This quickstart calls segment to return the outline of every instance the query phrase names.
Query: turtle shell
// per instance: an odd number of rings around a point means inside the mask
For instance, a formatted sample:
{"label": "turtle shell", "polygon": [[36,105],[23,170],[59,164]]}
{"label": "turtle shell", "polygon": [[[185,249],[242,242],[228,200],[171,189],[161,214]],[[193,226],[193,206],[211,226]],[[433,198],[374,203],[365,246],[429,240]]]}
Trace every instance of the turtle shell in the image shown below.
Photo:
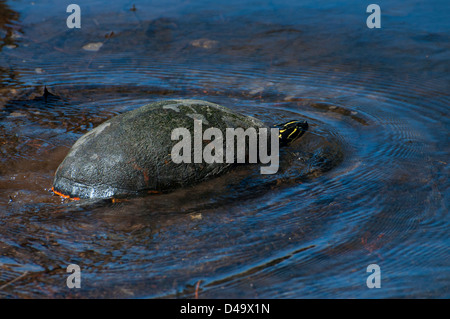
{"label": "turtle shell", "polygon": [[267,127],[260,120],[236,113],[229,109],[220,105],[200,100],[170,100],[152,103],[114,117],[82,136],[73,146],[56,171],[53,186],[54,193],[73,198],[118,198],[147,193],[168,191],[194,184],[219,175],[229,170],[233,164],[225,163],[174,163],[171,156],[172,147],[180,141],[171,139],[172,130],[176,128],[187,128],[192,134],[194,127],[194,119],[201,120],[203,131],[210,127],[218,128],[224,133],[226,128],[257,128]]}

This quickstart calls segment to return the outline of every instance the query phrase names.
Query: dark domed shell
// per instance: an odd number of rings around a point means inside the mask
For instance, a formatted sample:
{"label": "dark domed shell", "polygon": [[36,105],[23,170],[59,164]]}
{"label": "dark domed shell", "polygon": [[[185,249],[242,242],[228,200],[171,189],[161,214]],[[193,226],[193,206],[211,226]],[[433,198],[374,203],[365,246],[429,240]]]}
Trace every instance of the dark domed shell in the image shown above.
{"label": "dark domed shell", "polygon": [[263,123],[255,118],[238,114],[227,108],[213,103],[199,100],[170,100],[149,104],[137,109],[117,116],[103,123],[80,138],[73,146],[57,170],[54,181],[53,188],[56,193],[74,198],[101,198],[122,197],[156,191],[166,191],[193,184],[221,174],[230,168],[231,164],[223,163],[174,163],[171,157],[172,147],[179,142],[171,139],[172,130],[176,128],[185,128],[193,133],[194,119],[202,120],[203,131],[210,127],[215,127],[224,132],[226,128],[256,128],[266,127]]}

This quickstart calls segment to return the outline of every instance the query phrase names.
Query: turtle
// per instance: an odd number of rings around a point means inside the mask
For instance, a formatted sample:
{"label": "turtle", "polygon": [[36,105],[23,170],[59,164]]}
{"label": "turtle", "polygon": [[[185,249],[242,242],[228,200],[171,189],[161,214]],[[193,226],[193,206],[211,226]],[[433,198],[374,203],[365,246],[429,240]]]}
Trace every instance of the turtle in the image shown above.
{"label": "turtle", "polygon": [[[117,199],[137,196],[145,194],[170,192],[176,189],[196,184],[223,174],[240,164],[235,161],[199,162],[176,162],[171,154],[179,140],[174,139],[173,133],[175,128],[184,128],[191,132],[195,130],[196,123],[201,123],[203,132],[210,128],[215,128],[224,132],[230,128],[240,128],[244,130],[251,128],[258,129],[260,133],[263,128],[278,128],[278,140],[280,146],[286,146],[298,139],[308,130],[308,123],[304,120],[293,120],[280,124],[268,126],[255,117],[240,114],[224,106],[203,100],[183,99],[173,99],[154,102],[113,117],[80,137],[74,144],[55,172],[52,190],[54,194],[73,199]],[[245,139],[245,150],[249,149],[249,139]],[[202,146],[212,141],[201,140]],[[266,138],[270,142],[270,135]]]}

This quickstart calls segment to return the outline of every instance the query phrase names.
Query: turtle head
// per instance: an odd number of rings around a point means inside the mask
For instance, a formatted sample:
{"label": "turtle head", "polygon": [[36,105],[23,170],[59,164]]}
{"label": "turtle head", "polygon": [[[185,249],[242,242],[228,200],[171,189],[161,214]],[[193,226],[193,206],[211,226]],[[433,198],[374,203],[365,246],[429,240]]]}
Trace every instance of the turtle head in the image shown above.
{"label": "turtle head", "polygon": [[299,121],[301,120],[294,120],[284,123],[273,126],[276,128],[279,128],[279,140],[280,146],[285,146],[290,144],[294,141],[301,137],[308,129],[309,125],[305,120]]}

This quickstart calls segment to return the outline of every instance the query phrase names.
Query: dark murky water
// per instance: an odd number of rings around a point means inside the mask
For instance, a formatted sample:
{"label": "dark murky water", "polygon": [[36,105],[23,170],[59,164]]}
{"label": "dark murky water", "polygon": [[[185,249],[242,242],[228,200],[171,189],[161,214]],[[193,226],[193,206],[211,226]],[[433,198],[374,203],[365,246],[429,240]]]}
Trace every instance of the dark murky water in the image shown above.
{"label": "dark murky water", "polygon": [[[449,42],[448,1],[378,1],[382,11],[382,29],[366,28],[366,3],[316,1],[244,2],[231,0],[222,2],[159,1],[155,3],[91,1],[77,1],[82,10],[82,29],[66,28],[66,4],[56,1],[0,1],[0,298],[57,297],[193,297],[198,283],[198,297],[251,298],[324,298],[449,297],[449,191]],[[266,180],[251,172],[236,172],[196,186],[165,195],[151,196],[114,204],[64,201],[50,192],[54,172],[70,148],[81,135],[110,117],[156,100],[181,97],[209,100],[259,118],[270,124],[294,118],[308,119],[310,130],[292,151],[308,155],[309,165],[292,162],[279,175]],[[68,289],[66,267],[75,262],[82,270],[82,289]],[[375,263],[381,267],[381,289],[367,289],[367,265]],[[99,51],[85,51],[83,45],[102,42]],[[44,84],[57,97],[42,98]]]}

